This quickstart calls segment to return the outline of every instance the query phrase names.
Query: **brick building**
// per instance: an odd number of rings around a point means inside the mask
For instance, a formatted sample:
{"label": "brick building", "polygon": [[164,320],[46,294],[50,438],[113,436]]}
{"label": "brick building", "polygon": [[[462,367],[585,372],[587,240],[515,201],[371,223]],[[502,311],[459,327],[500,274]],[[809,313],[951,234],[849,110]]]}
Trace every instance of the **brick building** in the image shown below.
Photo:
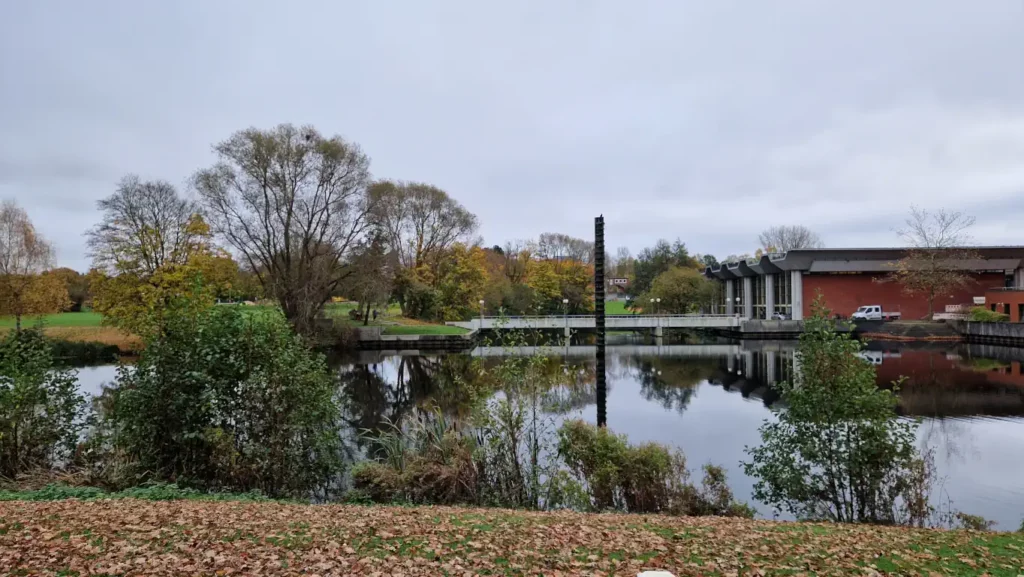
{"label": "brick building", "polygon": [[[847,316],[863,305],[881,305],[884,311],[902,312],[902,318],[910,320],[926,318],[928,311],[927,297],[920,294],[909,294],[900,283],[890,278],[896,263],[906,255],[905,249],[891,248],[868,248],[864,249],[806,249],[766,255],[759,259],[728,263],[705,269],[706,276],[723,284],[716,312],[762,319],[778,314],[797,320],[810,316],[812,303],[820,290],[826,305],[837,314]],[[968,305],[995,289],[1024,289],[1024,246],[1018,247],[978,247],[974,249],[980,258],[960,261],[955,265],[971,274],[972,280],[968,285],[949,294],[936,295],[934,305],[937,312],[943,311],[946,305]]]}

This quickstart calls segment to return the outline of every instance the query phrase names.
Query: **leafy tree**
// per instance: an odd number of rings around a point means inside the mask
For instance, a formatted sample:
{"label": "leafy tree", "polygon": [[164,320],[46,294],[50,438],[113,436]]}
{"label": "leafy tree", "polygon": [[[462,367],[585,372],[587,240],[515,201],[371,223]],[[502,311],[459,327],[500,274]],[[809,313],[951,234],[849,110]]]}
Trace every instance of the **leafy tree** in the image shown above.
{"label": "leafy tree", "polygon": [[196,314],[170,314],[162,333],[151,336],[135,366],[119,368],[111,412],[107,415],[116,451],[136,475],[128,482],[139,482],[145,479],[174,482],[202,488],[235,491],[257,490],[271,496],[309,497],[314,491],[324,495],[335,486],[343,462],[334,384],[323,357],[310,351],[279,314],[250,312],[238,307],[213,307]]}
{"label": "leafy tree", "polygon": [[661,299],[658,308],[659,312],[679,314],[698,312],[701,307],[707,304],[707,295],[712,282],[705,278],[702,273],[692,268],[684,268],[677,266],[672,266],[655,278],[649,291],[641,296],[639,300],[641,305],[649,304],[650,299]]}
{"label": "leafy tree", "polygon": [[299,128],[285,124],[270,130],[245,129],[213,147],[219,161],[214,166],[195,173],[193,184],[201,199],[213,231],[237,251],[246,266],[257,275],[267,295],[276,299],[293,327],[302,334],[312,334],[315,329],[315,320],[348,273],[342,264],[370,223],[371,204],[366,190],[369,182],[369,159],[358,146],[337,136],[326,138],[310,126]]}
{"label": "leafy tree", "polygon": [[75,312],[81,311],[89,302],[91,298],[89,277],[70,268],[63,267],[48,271],[43,274],[55,276],[64,286],[68,296],[69,300],[68,310]]}
{"label": "leafy tree", "polygon": [[546,314],[563,313],[563,307],[560,280],[551,261],[534,261],[529,264],[526,284],[532,289],[536,299],[536,306],[539,313]]}
{"label": "leafy tree", "polygon": [[824,244],[819,235],[803,225],[782,225],[780,226],[773,226],[761,232],[758,237],[761,248],[768,252],[786,252],[792,250],[803,249],[824,248]]}
{"label": "leafy tree", "polygon": [[8,332],[0,341],[0,477],[12,478],[20,473],[37,468],[47,468],[67,462],[77,444],[81,427],[80,414],[84,407],[85,400],[77,391],[77,376],[74,371],[55,368],[50,342],[36,329]]}
{"label": "leafy tree", "polygon": [[856,355],[862,345],[845,333],[838,333],[819,297],[813,305],[813,316],[807,320],[798,351],[799,369],[794,381],[777,385],[787,407],[760,427],[762,445],[746,449],[752,460],[744,464],[745,473],[755,478],[754,497],[778,509],[784,509],[802,519],[820,519],[838,522],[922,524],[930,513],[923,488],[927,483],[924,467],[915,447],[915,423],[897,418],[895,392],[877,387],[874,368]]}
{"label": "leafy tree", "polygon": [[68,307],[67,289],[55,276],[42,275],[52,264],[54,256],[53,246],[37,233],[26,212],[11,201],[5,201],[0,207],[0,314],[14,315],[16,323],[16,331],[21,331],[21,320],[24,315],[58,312]]}
{"label": "leafy tree", "polygon": [[397,263],[393,253],[389,253],[381,237],[375,237],[359,244],[352,252],[352,257],[346,266],[351,268],[351,273],[342,284],[339,289],[345,296],[358,302],[364,325],[369,323],[371,311],[374,307],[387,304],[391,293]]}
{"label": "leafy tree", "polygon": [[478,301],[483,297],[486,278],[486,258],[482,249],[457,243],[446,252],[439,264],[436,283],[437,299],[437,319],[447,321],[462,320],[473,316],[479,309]]}
{"label": "leafy tree", "polygon": [[227,254],[213,246],[210,228],[200,215],[198,206],[180,196],[173,186],[163,181],[146,182],[130,174],[120,182],[114,194],[98,203],[103,214],[100,223],[86,234],[95,266],[89,275],[93,309],[104,315],[104,322],[141,336],[160,329],[171,303],[183,295],[190,295],[192,307],[198,309],[212,304],[217,297],[224,296],[237,272],[237,266]]}
{"label": "leafy tree", "polygon": [[396,275],[394,283],[393,295],[401,304],[404,315],[411,318],[425,319],[430,320],[437,318],[437,311],[439,295],[437,290],[419,279],[414,272],[406,269],[400,269]]}
{"label": "leafy tree", "polygon": [[906,227],[897,231],[900,237],[911,246],[906,255],[896,263],[896,269],[891,276],[901,284],[907,293],[925,295],[928,300],[928,319],[933,315],[935,297],[970,286],[974,278],[969,269],[962,266],[963,261],[981,258],[977,252],[967,246],[970,241],[968,230],[974,224],[975,219],[960,212],[952,212],[941,209],[934,213],[912,206],[910,216],[906,221]]}
{"label": "leafy tree", "polygon": [[593,266],[589,265],[563,267],[559,276],[559,282],[561,297],[568,301],[568,310],[570,314],[583,314],[593,312],[594,307],[593,296]]}
{"label": "leafy tree", "polygon": [[131,333],[144,336],[162,329],[174,303],[187,296],[188,307],[195,312],[212,305],[230,279],[230,262],[225,272],[225,258],[208,244],[210,239],[207,225],[197,215],[184,224],[190,230],[186,233],[192,241],[170,260],[166,260],[150,272],[148,266],[134,266],[135,261],[129,259],[120,262],[111,275],[97,267],[90,272],[90,285],[93,296],[93,308],[104,315],[104,322]]}
{"label": "leafy tree", "polygon": [[658,240],[654,247],[646,248],[638,255],[634,264],[634,271],[635,277],[629,286],[628,293],[632,300],[650,290],[655,278],[673,266],[685,268],[701,268],[699,263],[689,254],[685,244],[678,240],[671,244],[664,240]]}
{"label": "leafy tree", "polygon": [[698,259],[704,266],[709,267],[719,267],[719,262],[715,256],[710,254],[705,254]]}

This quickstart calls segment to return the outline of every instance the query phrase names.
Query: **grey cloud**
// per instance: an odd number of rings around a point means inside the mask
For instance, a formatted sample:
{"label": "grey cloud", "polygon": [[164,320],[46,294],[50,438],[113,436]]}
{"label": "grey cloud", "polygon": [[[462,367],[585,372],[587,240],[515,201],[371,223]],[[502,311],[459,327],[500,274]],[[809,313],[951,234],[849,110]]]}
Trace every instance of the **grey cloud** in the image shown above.
{"label": "grey cloud", "polygon": [[911,203],[964,209],[979,216],[975,237],[990,244],[1022,242],[1015,228],[1024,180],[1024,6],[1018,1],[786,2],[542,2],[402,1],[386,3],[183,1],[167,3],[53,1],[3,4],[0,16],[0,194],[18,199],[58,246],[62,263],[87,267],[81,233],[97,220],[92,207],[127,171],[182,184],[194,170],[211,162],[210,146],[241,127],[307,122],[360,143],[372,158],[376,176],[428,181],[444,188],[479,215],[488,245],[553,230],[589,237],[594,216],[602,212],[608,220],[608,244],[637,250],[661,237],[683,239],[692,250],[720,255],[752,251],[762,226],[798,222],[816,228],[830,245],[885,245],[896,241],[891,231]]}

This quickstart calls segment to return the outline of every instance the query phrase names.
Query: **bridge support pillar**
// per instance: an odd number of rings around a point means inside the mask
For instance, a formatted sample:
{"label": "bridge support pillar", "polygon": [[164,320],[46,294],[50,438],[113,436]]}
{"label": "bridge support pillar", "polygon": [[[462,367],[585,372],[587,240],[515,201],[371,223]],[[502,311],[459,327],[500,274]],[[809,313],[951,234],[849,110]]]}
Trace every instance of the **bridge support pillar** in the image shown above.
{"label": "bridge support pillar", "polygon": [[662,326],[659,325],[654,328],[654,335],[656,338],[660,338],[664,336],[664,332]]}
{"label": "bridge support pillar", "polygon": [[565,338],[567,339],[571,337],[571,331],[570,327],[566,326],[563,333]]}

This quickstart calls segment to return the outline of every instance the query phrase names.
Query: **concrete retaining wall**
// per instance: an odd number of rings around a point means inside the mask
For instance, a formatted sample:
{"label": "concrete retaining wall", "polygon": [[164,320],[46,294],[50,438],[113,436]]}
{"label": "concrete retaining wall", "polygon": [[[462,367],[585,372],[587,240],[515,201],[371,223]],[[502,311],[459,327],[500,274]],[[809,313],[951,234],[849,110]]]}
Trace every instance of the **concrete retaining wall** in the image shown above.
{"label": "concrete retaining wall", "polygon": [[361,327],[358,331],[358,345],[360,349],[369,350],[396,350],[411,349],[427,351],[459,351],[471,349],[476,346],[475,332],[459,335],[389,335],[383,334],[382,327]]}
{"label": "concrete retaining wall", "polygon": [[1024,323],[990,323],[968,322],[955,322],[951,324],[959,333],[967,338],[968,342],[980,343],[1003,344],[1017,346],[1024,346]]}

